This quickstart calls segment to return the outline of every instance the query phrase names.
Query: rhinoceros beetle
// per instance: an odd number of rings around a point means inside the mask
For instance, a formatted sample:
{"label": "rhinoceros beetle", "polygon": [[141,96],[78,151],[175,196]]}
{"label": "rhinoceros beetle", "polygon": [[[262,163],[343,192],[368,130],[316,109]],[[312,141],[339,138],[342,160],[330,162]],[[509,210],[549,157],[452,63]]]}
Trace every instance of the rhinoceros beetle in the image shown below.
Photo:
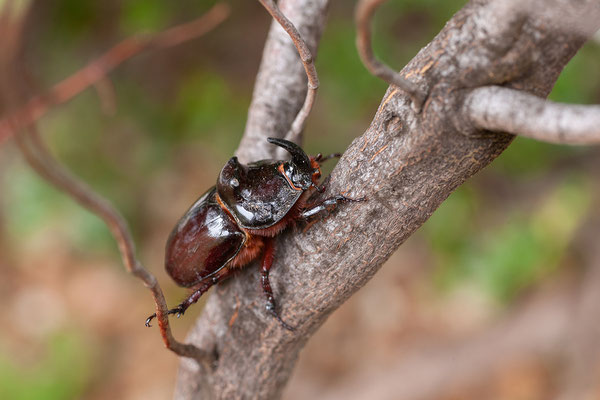
{"label": "rhinoceros beetle", "polygon": [[[178,222],[169,237],[166,245],[165,268],[168,274],[178,285],[194,289],[190,296],[175,308],[169,310],[167,314],[175,314],[179,317],[211,287],[228,277],[238,268],[245,266],[262,254],[261,275],[262,288],[266,298],[266,308],[287,330],[293,330],[279,316],[269,280],[269,272],[273,263],[275,249],[274,238],[287,227],[301,221],[312,223],[327,215],[341,202],[362,200],[338,195],[318,201],[310,201],[316,191],[323,192],[325,188],[317,183],[321,176],[320,164],[326,160],[341,155],[335,154],[324,157],[320,154],[310,157],[295,143],[283,139],[267,138],[268,142],[283,148],[292,155],[290,160],[263,160],[245,165],[240,163],[236,157],[232,157],[221,170],[216,184],[197,200]],[[157,314],[153,314],[146,321],[147,327]]]}

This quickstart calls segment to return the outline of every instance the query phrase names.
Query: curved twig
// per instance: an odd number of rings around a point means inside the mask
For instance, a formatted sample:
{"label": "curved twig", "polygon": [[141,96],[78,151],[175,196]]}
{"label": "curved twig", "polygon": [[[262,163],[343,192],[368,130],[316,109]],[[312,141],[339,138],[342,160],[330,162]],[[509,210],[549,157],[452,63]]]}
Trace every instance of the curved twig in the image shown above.
{"label": "curved twig", "polygon": [[151,49],[161,49],[171,47],[200,36],[212,30],[222,22],[229,15],[229,6],[220,2],[199,18],[187,23],[179,25],[154,35],[144,36],[135,36],[125,39],[72,75],[53,86],[47,93],[33,97],[22,107],[0,121],[0,144],[16,132],[32,124],[48,112],[52,107],[66,102],[87,88],[101,81],[110,72],[120,64],[143,51]]}
{"label": "curved twig", "polygon": [[317,73],[314,64],[314,59],[307,45],[294,25],[280,10],[276,3],[272,0],[259,0],[272,17],[275,19],[288,34],[297,49],[308,79],[308,88],[303,106],[298,113],[285,137],[288,140],[298,143],[307,118],[313,106],[319,84]]}
{"label": "curved twig", "polygon": [[581,145],[600,144],[600,105],[571,105],[552,102],[525,92],[497,86],[489,86],[475,89],[467,95],[463,108],[463,112],[477,129],[506,132],[547,142],[563,144],[577,144]]}
{"label": "curved twig", "polygon": [[359,0],[356,6],[355,13],[355,21],[357,29],[356,44],[359,55],[366,68],[374,75],[391,85],[395,85],[410,95],[412,102],[412,106],[415,111],[419,112],[426,98],[426,93],[422,90],[414,83],[404,78],[397,72],[388,66],[376,59],[371,44],[371,20],[376,10],[385,0]]}
{"label": "curved twig", "polygon": [[[54,158],[43,142],[36,128],[35,118],[28,122],[26,131],[15,135],[16,142],[29,165],[42,177],[56,187],[69,195],[81,205],[102,219],[106,224],[117,242],[123,262],[128,272],[141,280],[151,291],[155,302],[161,336],[166,347],[181,356],[193,359],[204,365],[208,365],[212,357],[208,353],[194,345],[179,342],[173,337],[168,320],[167,307],[163,293],[154,275],[145,269],[135,254],[135,245],[126,221],[110,202],[95,192],[83,182],[73,175]],[[3,49],[0,66],[5,87],[3,98],[5,105],[15,103],[24,97],[25,88],[15,82],[27,82],[28,72],[19,54],[22,54],[22,29],[15,29]],[[109,70],[135,52],[121,52],[125,43],[136,44],[136,41],[125,41],[101,58],[62,83],[72,80],[72,85],[64,85],[63,88],[80,89],[86,85],[92,84],[103,78],[101,65]],[[161,40],[154,44],[169,46],[186,39],[191,33],[187,28],[182,31],[170,30],[172,35],[160,36]],[[22,126],[16,124],[16,120],[10,118],[5,121],[9,132],[18,132]],[[58,92],[65,94],[75,95],[78,91],[65,89]],[[99,60],[112,60],[113,64],[107,66]],[[134,46],[130,50],[140,49]]]}
{"label": "curved twig", "polygon": [[135,245],[126,221],[111,203],[95,192],[58,163],[53,157],[43,142],[35,126],[31,125],[26,132],[15,136],[17,143],[27,162],[39,175],[59,189],[69,195],[82,206],[103,220],[116,240],[126,269],[133,275],[142,281],[152,293],[156,306],[161,336],[166,347],[181,356],[195,359],[200,362],[205,362],[210,358],[204,351],[193,345],[179,342],[172,335],[168,319],[166,302],[162,291],[154,275],[147,270],[135,256]]}

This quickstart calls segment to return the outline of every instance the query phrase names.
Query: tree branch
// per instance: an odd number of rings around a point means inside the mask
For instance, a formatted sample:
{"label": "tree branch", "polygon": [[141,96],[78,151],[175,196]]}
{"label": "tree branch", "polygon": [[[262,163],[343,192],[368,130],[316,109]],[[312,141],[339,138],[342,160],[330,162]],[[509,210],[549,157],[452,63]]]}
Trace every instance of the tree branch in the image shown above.
{"label": "tree branch", "polygon": [[[284,319],[297,328],[294,332],[286,331],[265,312],[257,268],[247,267],[235,278],[217,286],[208,300],[204,312],[190,333],[189,340],[215,355],[215,367],[209,370],[182,360],[175,398],[278,398],[289,376],[300,349],[333,310],[367,282],[397,247],[422,225],[447,196],[469,177],[487,165],[507,147],[513,138],[508,135],[487,135],[469,138],[462,133],[471,125],[455,118],[464,100],[464,88],[502,83],[539,95],[547,95],[563,67],[586,40],[580,33],[553,29],[552,21],[539,17],[513,16],[501,25],[495,25],[499,1],[478,1],[469,3],[450,20],[442,31],[402,71],[403,76],[413,76],[427,87],[429,95],[420,115],[410,108],[410,98],[396,88],[388,89],[369,129],[348,148],[332,173],[327,194],[342,193],[352,197],[367,197],[367,202],[345,205],[326,221],[315,225],[306,233],[287,233],[278,238],[275,263],[271,281]],[[252,103],[276,95],[270,106],[282,105],[281,109],[264,107],[258,112],[252,109],[239,153],[253,160],[268,155],[264,135],[283,136],[289,127],[276,115],[281,111],[289,121],[289,99],[295,99],[294,104],[301,104],[303,96],[298,88],[305,85],[276,87],[283,79],[281,70],[270,69],[266,61],[280,57],[268,51],[278,39],[269,35]],[[294,23],[305,39],[314,38],[315,18]],[[281,10],[289,16],[292,9],[312,9],[313,2],[290,1],[288,10]],[[578,5],[594,9],[596,0],[588,0]],[[555,8],[555,18],[561,8]]]}
{"label": "tree branch", "polygon": [[[50,106],[66,100],[74,96],[86,87],[100,81],[113,68],[126,59],[149,46],[168,47],[202,34],[211,29],[227,15],[229,9],[225,6],[216,6],[204,17],[184,25],[176,27],[144,40],[130,38],[120,43],[102,57],[54,87],[51,92],[55,96],[44,100],[40,97],[35,98],[14,115],[0,122],[0,133],[10,134],[15,133],[15,139],[28,164],[44,179],[71,197],[82,206],[97,216],[106,224],[116,241],[126,270],[142,281],[151,291],[156,304],[157,318],[164,345],[178,355],[192,359],[199,363],[207,364],[211,358],[205,351],[193,345],[179,342],[173,337],[168,320],[167,307],[162,291],[154,275],[145,269],[135,254],[135,245],[126,221],[111,203],[95,192],[56,161],[43,142],[37,130],[36,121]],[[26,89],[24,83],[28,81],[28,72],[21,56],[23,52],[22,31],[24,17],[20,14],[17,21],[10,21],[10,8],[0,10],[0,21],[6,22],[0,26],[0,36],[4,37],[0,54],[0,83],[2,88],[1,105],[6,108],[22,101],[25,97]],[[24,132],[18,132],[23,127],[28,129]],[[33,114],[31,106],[38,112]]]}
{"label": "tree branch", "polygon": [[[487,165],[508,146],[513,138],[507,135],[487,135],[475,138],[462,134],[470,125],[455,118],[463,102],[464,87],[502,83],[546,96],[564,66],[586,40],[578,33],[553,29],[548,20],[517,15],[496,26],[499,1],[470,2],[450,20],[440,34],[403,69],[402,76],[413,76],[427,88],[429,95],[420,114],[415,113],[406,94],[393,87],[388,90],[369,129],[348,148],[331,175],[328,194],[341,193],[354,197],[368,197],[365,203],[345,205],[326,221],[315,225],[306,233],[285,234],[278,238],[271,282],[285,320],[297,328],[294,332],[286,331],[265,312],[257,268],[247,267],[234,278],[216,287],[207,302],[203,313],[188,336],[191,342],[215,355],[215,367],[208,370],[182,359],[175,395],[176,399],[209,398],[276,398],[280,396],[300,350],[329,314],[366,283],[397,247],[422,225],[449,194],[469,177]],[[296,56],[290,56],[300,68],[288,79],[284,69],[270,69],[270,62],[288,54],[271,52],[283,39],[271,34],[267,42],[246,130],[238,155],[244,154],[246,161],[267,157],[265,135],[283,136],[295,114],[290,112],[289,103],[302,104],[304,81],[292,86],[278,84],[295,80],[302,71]],[[318,38],[315,18],[293,22],[306,40]],[[314,9],[314,2],[289,1],[282,4],[282,11],[289,16],[298,10]],[[581,5],[595,8],[595,0],[589,0]],[[289,42],[288,52],[296,51]]]}
{"label": "tree branch", "polygon": [[172,335],[167,314],[168,308],[161,288],[153,274],[148,271],[135,256],[135,245],[126,221],[111,203],[95,192],[58,163],[52,156],[42,141],[34,123],[29,127],[27,132],[15,136],[17,143],[27,162],[40,176],[60,190],[70,196],[83,207],[97,216],[106,224],[116,241],[124,264],[127,271],[142,281],[151,292],[156,305],[157,318],[162,338],[165,346],[179,356],[192,358],[198,362],[205,363],[210,360],[210,356],[204,351],[191,344],[185,344],[178,341]]}
{"label": "tree branch", "polygon": [[600,105],[587,106],[583,105],[571,105],[552,102],[522,91],[496,86],[475,88],[466,98],[462,111],[472,122],[475,129],[506,132],[547,142],[563,144],[574,144],[587,145],[600,143]]}

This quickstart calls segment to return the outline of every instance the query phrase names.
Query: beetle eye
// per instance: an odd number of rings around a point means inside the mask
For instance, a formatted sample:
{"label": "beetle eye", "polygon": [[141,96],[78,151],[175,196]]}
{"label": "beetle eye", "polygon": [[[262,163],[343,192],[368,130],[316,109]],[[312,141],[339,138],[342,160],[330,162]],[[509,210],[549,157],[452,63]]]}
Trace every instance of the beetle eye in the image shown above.
{"label": "beetle eye", "polygon": [[239,186],[239,182],[237,178],[232,178],[229,183],[233,187],[237,187]]}

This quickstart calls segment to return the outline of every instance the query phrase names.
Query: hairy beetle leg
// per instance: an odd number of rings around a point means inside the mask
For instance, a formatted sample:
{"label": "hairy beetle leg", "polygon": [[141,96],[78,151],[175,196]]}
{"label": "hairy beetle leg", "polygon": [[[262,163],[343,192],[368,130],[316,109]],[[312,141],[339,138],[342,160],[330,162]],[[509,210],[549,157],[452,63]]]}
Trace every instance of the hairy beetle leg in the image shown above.
{"label": "hairy beetle leg", "polygon": [[269,279],[269,273],[273,263],[275,246],[272,238],[265,241],[265,247],[261,269],[261,285],[267,301],[266,310],[278,320],[282,327],[290,331],[294,331],[295,329],[282,320],[276,309],[276,305]]}
{"label": "hairy beetle leg", "polygon": [[[176,314],[177,318],[183,315],[188,308],[193,304],[197,302],[202,295],[211,287],[227,277],[232,274],[232,270],[228,268],[224,268],[222,273],[214,276],[199,285],[197,289],[192,292],[190,296],[176,307],[168,310],[167,315]],[[150,322],[157,316],[155,312],[147,318],[145,322],[145,327],[151,327]]]}

